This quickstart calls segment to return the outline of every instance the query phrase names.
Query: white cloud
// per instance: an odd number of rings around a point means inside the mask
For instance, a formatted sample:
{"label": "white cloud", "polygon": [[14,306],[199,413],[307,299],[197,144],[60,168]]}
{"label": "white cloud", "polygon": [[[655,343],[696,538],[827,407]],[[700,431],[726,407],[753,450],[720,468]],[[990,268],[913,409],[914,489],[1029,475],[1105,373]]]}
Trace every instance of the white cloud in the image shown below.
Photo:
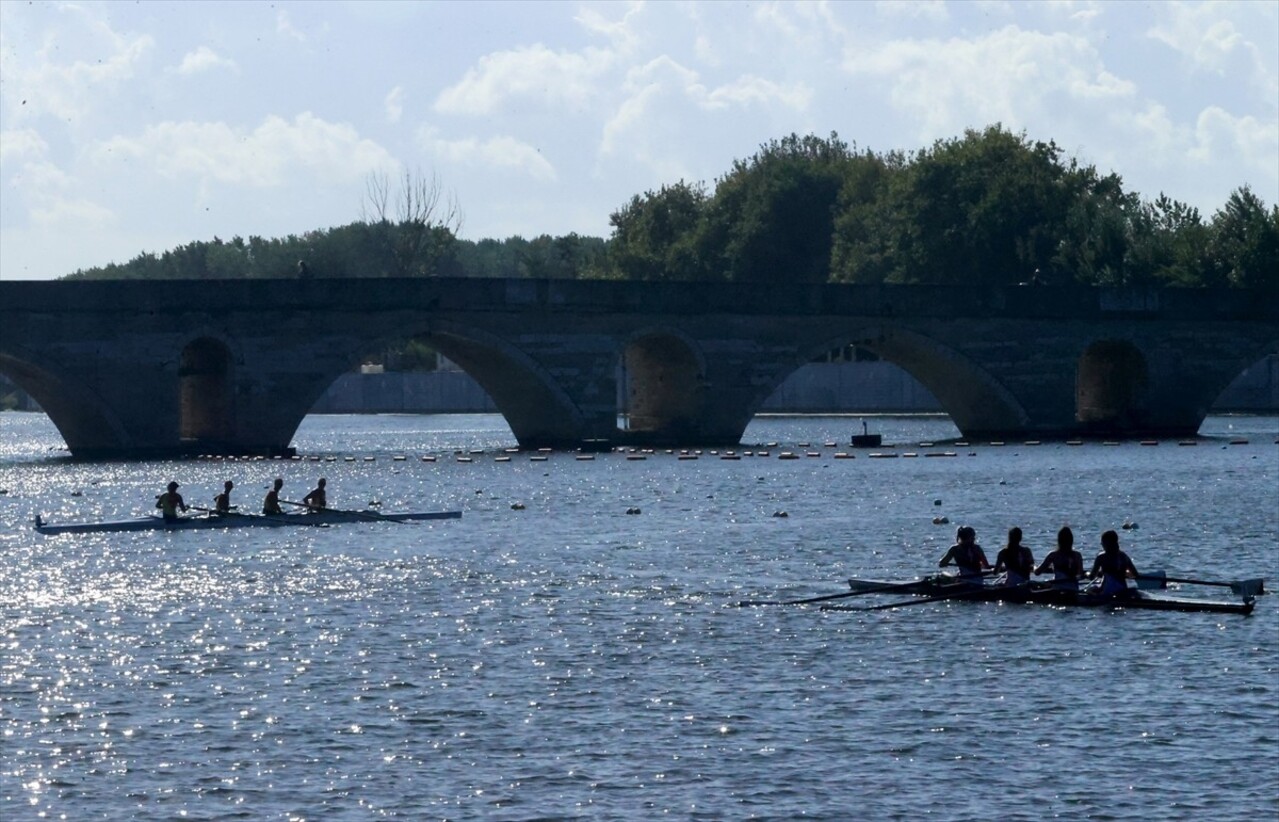
{"label": "white cloud", "polygon": [[398,85],[389,92],[384,100],[384,105],[386,112],[387,122],[395,124],[400,122],[403,114],[403,108],[405,93],[402,86]]}
{"label": "white cloud", "polygon": [[[623,51],[629,51],[636,46],[639,39],[637,32],[639,20],[644,9],[644,3],[636,0],[630,0],[625,5],[626,11],[619,20],[609,20],[595,8],[583,6],[573,19],[590,33],[603,35],[611,41],[616,49]],[[604,8],[612,8],[614,4],[609,4]]]}
{"label": "white cloud", "polygon": [[932,23],[944,23],[950,18],[944,0],[917,0],[913,2],[901,2],[901,0],[878,0],[875,5],[878,14],[887,17],[903,17],[918,20],[925,20]]}
{"label": "white cloud", "polygon": [[305,42],[307,38],[305,34],[293,26],[289,15],[286,10],[280,9],[277,14],[276,19],[276,29],[277,33],[301,42]]}
{"label": "white cloud", "polygon": [[1275,58],[1275,32],[1279,27],[1274,4],[1245,4],[1209,3],[1193,6],[1182,3],[1157,4],[1155,11],[1160,17],[1145,35],[1165,44],[1181,55],[1197,71],[1214,74],[1223,78],[1235,78],[1247,72],[1254,90],[1268,106],[1273,107],[1279,95],[1279,73]]}
{"label": "white cloud", "polygon": [[47,143],[39,133],[33,129],[15,129],[0,131],[0,165],[12,162],[20,162],[40,158],[47,154],[49,147]]}
{"label": "white cloud", "polygon": [[202,45],[195,50],[186,54],[177,70],[181,75],[191,75],[219,68],[236,70],[237,66],[234,61],[220,56],[210,48]]}
{"label": "white cloud", "polygon": [[1202,111],[1197,119],[1194,132],[1195,144],[1188,153],[1190,157],[1202,161],[1220,162],[1228,157],[1238,157],[1257,170],[1266,174],[1273,180],[1279,175],[1279,126],[1274,122],[1263,122],[1251,116],[1235,117],[1217,106],[1211,106]]}
{"label": "white cloud", "polygon": [[[45,113],[62,121],[79,122],[135,76],[156,44],[150,35],[119,35],[104,21],[94,18],[86,8],[68,4],[55,9],[66,16],[63,29],[57,33],[46,32],[42,39],[24,45],[35,50],[28,60],[13,55],[24,53],[6,43],[4,66],[5,81],[3,86],[6,103],[11,111],[24,117],[37,117]],[[67,61],[62,59],[65,54],[76,54],[78,59]]]}
{"label": "white cloud", "polygon": [[1147,32],[1147,36],[1164,43],[1189,59],[1197,68],[1218,73],[1224,72],[1231,53],[1246,45],[1246,40],[1230,20],[1222,18],[1219,4],[1207,3],[1194,7],[1179,3],[1169,3],[1163,7],[1164,17]]}
{"label": "white cloud", "polygon": [[805,59],[819,58],[828,52],[832,43],[836,43],[847,36],[846,27],[829,3],[815,3],[774,2],[759,5],[752,16],[755,32],[765,33],[765,40],[761,45],[771,50],[779,41],[789,46],[797,55]]}
{"label": "white cloud", "polygon": [[767,105],[775,102],[797,110],[805,110],[812,101],[814,94],[812,89],[798,83],[787,86],[752,75],[744,75],[733,82],[716,88],[706,94],[702,103],[704,108],[725,108],[731,106],[744,106],[754,104]]}
{"label": "white cloud", "polygon": [[537,44],[528,47],[486,55],[456,84],[440,93],[434,105],[435,111],[446,114],[485,115],[497,111],[508,99],[521,97],[538,99],[549,105],[575,107],[583,106],[596,92],[595,80],[612,66],[614,60],[611,52],[595,48],[588,48],[581,52],[555,52],[543,45]]}
{"label": "white cloud", "polygon": [[424,127],[419,131],[418,140],[425,151],[447,163],[486,168],[510,169],[520,171],[535,179],[543,181],[553,181],[558,178],[555,169],[536,148],[509,136],[502,136],[481,140],[474,138],[447,140],[439,136],[438,128]]}
{"label": "white cloud", "polygon": [[113,223],[116,218],[114,212],[85,198],[65,198],[55,196],[47,197],[30,209],[31,220],[34,224],[49,227],[61,225],[75,227],[78,231],[88,227],[102,228]]}
{"label": "white cloud", "polygon": [[1042,0],[1039,4],[1053,12],[1060,14],[1071,19],[1090,19],[1100,12],[1100,4],[1095,0]]}
{"label": "white cloud", "polygon": [[281,186],[290,175],[301,172],[327,182],[344,182],[360,178],[370,172],[395,168],[398,164],[386,150],[372,141],[362,138],[351,125],[325,122],[308,112],[296,116],[292,122],[272,116],[251,132],[221,123],[165,122],[150,126],[138,137],[115,137],[96,146],[93,155],[102,163],[118,157],[142,165],[167,178],[195,178],[202,181],[254,188]]}
{"label": "white cloud", "polygon": [[1086,39],[1061,32],[1048,34],[1008,26],[975,39],[899,40],[847,49],[843,67],[852,74],[866,76],[886,86],[893,106],[918,120],[924,140],[959,133],[965,128],[999,121],[1016,129],[1065,103],[1109,105],[1135,95],[1135,85],[1108,72],[1095,48]]}
{"label": "white cloud", "polygon": [[81,187],[73,177],[54,163],[42,160],[24,163],[20,172],[10,177],[10,185],[27,206],[27,212],[32,223],[47,226],[104,226],[113,221],[115,216],[111,210],[98,204],[78,193]]}

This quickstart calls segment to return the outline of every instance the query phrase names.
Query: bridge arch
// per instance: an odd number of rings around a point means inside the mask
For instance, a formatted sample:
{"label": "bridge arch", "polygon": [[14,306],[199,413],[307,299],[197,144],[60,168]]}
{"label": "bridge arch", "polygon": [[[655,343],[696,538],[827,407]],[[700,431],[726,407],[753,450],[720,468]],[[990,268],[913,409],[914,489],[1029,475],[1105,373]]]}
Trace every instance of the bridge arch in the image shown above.
{"label": "bridge arch", "polygon": [[233,359],[230,347],[222,340],[206,335],[193,339],[184,346],[179,354],[178,385],[179,437],[181,442],[192,447],[210,446],[214,450],[225,448],[235,435],[233,372]]}
{"label": "bridge arch", "polygon": [[700,348],[680,331],[669,328],[648,328],[632,333],[624,342],[619,356],[618,379],[621,395],[621,413],[626,431],[643,434],[647,442],[681,441],[696,433],[706,398],[706,367]]}
{"label": "bridge arch", "polygon": [[534,356],[503,337],[472,326],[445,320],[422,321],[416,320],[381,329],[377,334],[353,340],[329,361],[301,399],[296,409],[294,432],[307,411],[339,376],[355,367],[367,352],[408,340],[421,340],[458,365],[486,392],[522,447],[562,447],[580,444],[587,423],[580,408],[546,368]]}
{"label": "bridge arch", "polygon": [[1248,413],[1270,413],[1279,403],[1279,339],[1271,344],[1235,362],[1233,375],[1228,364],[1223,373],[1224,380],[1218,380],[1220,385],[1211,405],[1218,407],[1229,392],[1230,410]]}
{"label": "bridge arch", "polygon": [[437,321],[427,331],[412,336],[422,339],[458,365],[479,384],[491,398],[522,447],[532,447],[577,445],[585,422],[583,412],[546,369],[527,353],[499,336],[473,328]]}
{"label": "bridge arch", "polygon": [[800,348],[798,361],[772,375],[751,411],[752,416],[772,392],[795,370],[825,352],[848,345],[853,345],[870,351],[908,372],[933,394],[959,430],[967,435],[987,430],[1013,430],[1027,424],[1028,414],[1016,397],[987,371],[971,359],[953,348],[920,332],[894,325],[875,323],[812,340]]}
{"label": "bridge arch", "polygon": [[85,457],[115,453],[135,445],[116,413],[96,392],[79,381],[59,377],[59,370],[45,364],[32,352],[16,347],[0,353],[0,371],[34,399],[47,415],[73,453]]}
{"label": "bridge arch", "polygon": [[1106,431],[1142,429],[1148,414],[1149,367],[1145,356],[1139,348],[1129,340],[1097,340],[1086,348],[1080,357],[1076,371],[1076,421],[1087,427]]}

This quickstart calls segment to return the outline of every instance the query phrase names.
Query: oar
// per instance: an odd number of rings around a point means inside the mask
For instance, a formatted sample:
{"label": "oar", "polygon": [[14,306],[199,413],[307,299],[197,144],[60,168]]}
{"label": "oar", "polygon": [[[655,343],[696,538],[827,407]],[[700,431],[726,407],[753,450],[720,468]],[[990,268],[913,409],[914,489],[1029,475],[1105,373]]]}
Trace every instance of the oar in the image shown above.
{"label": "oar", "polygon": [[[913,600],[866,607],[846,606],[823,606],[821,610],[856,611],[874,611],[883,610],[973,596],[995,589],[974,586],[963,591],[955,592]],[[1009,586],[998,589],[1007,591],[1016,590],[1029,586],[1030,583],[1023,583],[1016,586]]]}
{"label": "oar", "polygon": [[741,607],[806,604],[855,596],[863,592],[853,591],[796,600],[782,601],[740,601],[737,606]]}
{"label": "oar", "polygon": [[193,510],[200,511],[210,515],[227,516],[248,516],[246,515],[234,510],[222,511],[217,510],[195,505],[189,505],[188,507]]}
{"label": "oar", "polygon": [[304,503],[281,499],[280,502],[299,507],[345,515],[349,515],[363,517],[371,521],[387,521],[394,522],[398,524],[408,524],[403,520],[397,519],[393,517],[380,514],[375,512],[340,509],[311,505]]}
{"label": "oar", "polygon": [[1138,576],[1139,588],[1141,580],[1154,580],[1161,584],[1157,586],[1161,588],[1168,582],[1187,584],[1194,584],[1229,588],[1236,594],[1242,597],[1249,598],[1268,593],[1264,589],[1264,578],[1235,581],[1218,581],[1173,577],[1168,577],[1164,571],[1153,571]]}
{"label": "oar", "polygon": [[[876,593],[885,593],[910,587],[937,577],[925,577],[920,579],[908,582],[887,584],[868,589],[859,590],[789,601],[742,601],[738,603],[738,607],[808,604],[818,602]],[[996,573],[992,570],[980,573],[977,577],[985,577]],[[960,578],[955,576],[955,582],[942,584],[960,584]]]}
{"label": "oar", "polygon": [[891,583],[872,588],[853,591],[855,595],[863,594],[884,593],[911,587],[922,582],[935,581],[941,587],[963,585],[968,580],[985,578],[1002,572],[991,569],[970,576],[950,575],[942,573],[913,581],[901,583]]}

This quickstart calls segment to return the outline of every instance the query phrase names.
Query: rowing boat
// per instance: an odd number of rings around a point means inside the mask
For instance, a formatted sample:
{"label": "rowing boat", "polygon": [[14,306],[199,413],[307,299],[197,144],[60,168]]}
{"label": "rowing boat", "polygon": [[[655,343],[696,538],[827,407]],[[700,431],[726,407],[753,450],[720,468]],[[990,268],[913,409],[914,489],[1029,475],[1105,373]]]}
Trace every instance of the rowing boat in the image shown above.
{"label": "rowing boat", "polygon": [[1255,599],[1249,596],[1241,602],[1218,601],[1195,598],[1175,597],[1133,589],[1121,596],[1105,596],[1086,590],[1077,591],[1059,588],[1050,583],[1033,583],[1027,586],[978,585],[951,575],[939,575],[906,582],[890,582],[855,579],[849,579],[850,592],[863,594],[876,593],[914,594],[955,600],[1008,602],[1026,604],[1039,604],[1062,607],[1116,608],[1143,610],[1250,614],[1255,606]]}
{"label": "rowing boat", "polygon": [[145,516],[127,520],[57,524],[47,523],[37,516],[34,529],[41,534],[51,535],[73,533],[129,532],[160,530],[173,531],[254,527],[319,526],[347,523],[362,523],[383,521],[400,522],[453,519],[461,518],[461,511],[415,512],[387,514],[374,511],[343,511],[328,509],[312,513],[298,514],[256,515],[235,513],[204,516],[189,516],[167,521],[158,516]]}

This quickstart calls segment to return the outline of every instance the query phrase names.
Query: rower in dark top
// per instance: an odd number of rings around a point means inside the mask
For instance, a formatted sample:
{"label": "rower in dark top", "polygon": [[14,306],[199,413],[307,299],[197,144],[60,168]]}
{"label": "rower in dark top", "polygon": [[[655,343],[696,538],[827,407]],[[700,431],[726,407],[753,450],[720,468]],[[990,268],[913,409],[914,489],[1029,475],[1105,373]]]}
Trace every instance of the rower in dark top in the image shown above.
{"label": "rower in dark top", "polygon": [[962,526],[957,529],[956,537],[957,543],[952,546],[938,563],[939,567],[944,567],[954,563],[959,569],[961,579],[977,584],[981,584],[983,572],[991,567],[982,548],[975,542],[976,530],[969,526]]}
{"label": "rower in dark top", "polygon": [[1057,589],[1078,591],[1079,581],[1085,575],[1083,555],[1073,548],[1074,541],[1073,532],[1069,527],[1064,527],[1059,530],[1057,537],[1057,548],[1046,556],[1042,564],[1033,572],[1038,576],[1050,571],[1054,574],[1053,587]]}
{"label": "rower in dark top", "polygon": [[1022,543],[1022,530],[1018,527],[1014,527],[1009,530],[1007,546],[998,553],[994,569],[996,573],[1004,571],[1003,586],[1020,586],[1028,583],[1034,568],[1034,558],[1030,549]]}
{"label": "rower in dark top", "polygon": [[276,514],[282,514],[283,512],[280,506],[279,497],[279,492],[283,485],[283,478],[275,478],[272,489],[269,490],[264,500],[262,513],[267,515]]}
{"label": "rower in dark top", "polygon": [[1102,578],[1100,593],[1106,596],[1127,596],[1130,592],[1127,583],[1128,576],[1135,578],[1140,575],[1130,557],[1120,549],[1118,535],[1113,529],[1102,533],[1101,540],[1103,551],[1097,557],[1088,577],[1095,579],[1099,574]]}
{"label": "rower in dark top", "polygon": [[326,486],[326,479],[322,477],[317,481],[317,487],[303,497],[302,502],[307,505],[307,513],[318,513],[327,507]]}
{"label": "rower in dark top", "polygon": [[158,496],[155,507],[161,509],[163,519],[167,522],[179,520],[178,509],[185,513],[188,509],[182,497],[177,491],[180,484],[174,481],[168,484],[166,492]]}
{"label": "rower in dark top", "polygon": [[1053,570],[1053,587],[1065,591],[1079,591],[1079,580],[1083,579],[1083,555],[1074,549],[1074,532],[1066,526],[1062,531],[1056,532],[1056,550],[1044,558],[1039,567],[1034,570],[1036,575],[1045,574]]}
{"label": "rower in dark top", "polygon": [[214,497],[214,509],[217,514],[226,514],[231,512],[232,506],[230,500],[232,490],[234,486],[233,481],[227,480],[224,484],[224,491]]}

